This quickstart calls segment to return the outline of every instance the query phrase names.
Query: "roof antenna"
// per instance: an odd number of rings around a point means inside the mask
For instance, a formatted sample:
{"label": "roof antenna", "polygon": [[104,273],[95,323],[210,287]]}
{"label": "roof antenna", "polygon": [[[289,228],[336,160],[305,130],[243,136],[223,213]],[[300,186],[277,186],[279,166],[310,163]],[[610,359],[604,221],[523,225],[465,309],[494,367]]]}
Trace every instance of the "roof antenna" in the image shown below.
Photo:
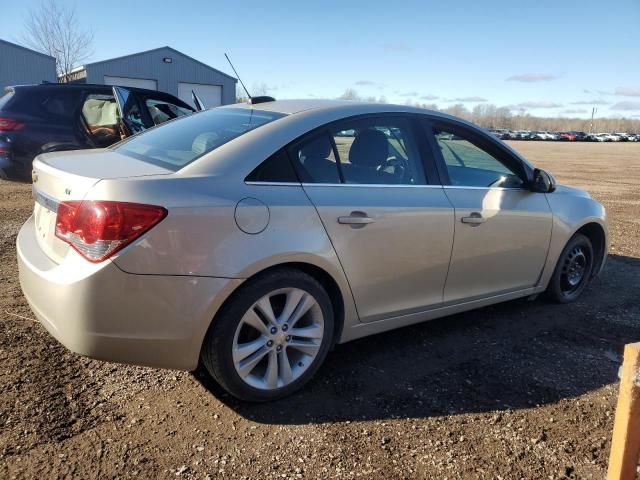
{"label": "roof antenna", "polygon": [[253,99],[249,92],[242,80],[238,74],[229,57],[226,52],[224,54],[225,56],[230,65],[237,77],[241,84],[249,99],[249,100]]}
{"label": "roof antenna", "polygon": [[249,99],[249,103],[254,104],[275,101],[274,97],[266,96],[262,96],[252,97],[249,92],[236,70],[226,52],[224,54],[227,60],[241,84]]}

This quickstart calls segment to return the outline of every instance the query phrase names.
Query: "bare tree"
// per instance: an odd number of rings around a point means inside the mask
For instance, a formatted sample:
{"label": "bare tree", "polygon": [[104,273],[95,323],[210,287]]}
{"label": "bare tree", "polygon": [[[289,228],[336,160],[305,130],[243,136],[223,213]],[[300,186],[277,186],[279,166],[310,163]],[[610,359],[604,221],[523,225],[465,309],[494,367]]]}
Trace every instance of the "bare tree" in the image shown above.
{"label": "bare tree", "polygon": [[66,7],[56,0],[43,0],[38,6],[30,10],[25,22],[25,32],[23,36],[23,42],[26,46],[51,56],[55,58],[58,77],[60,82],[68,82],[73,69],[79,66],[92,55],[93,33],[88,29],[82,29],[76,17],[75,7]]}

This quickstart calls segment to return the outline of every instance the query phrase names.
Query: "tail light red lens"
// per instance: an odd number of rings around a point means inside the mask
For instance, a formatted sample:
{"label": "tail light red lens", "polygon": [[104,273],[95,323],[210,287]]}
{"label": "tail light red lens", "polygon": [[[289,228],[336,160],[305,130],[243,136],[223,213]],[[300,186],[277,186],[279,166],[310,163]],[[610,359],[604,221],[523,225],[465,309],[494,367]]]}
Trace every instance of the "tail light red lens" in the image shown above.
{"label": "tail light red lens", "polygon": [[133,203],[109,201],[67,201],[58,205],[55,235],[67,243],[89,261],[97,263],[105,260],[135,240],[162,220],[167,214],[167,210],[163,207]]}
{"label": "tail light red lens", "polygon": [[20,130],[26,125],[12,118],[6,117],[0,117],[0,131],[9,131]]}

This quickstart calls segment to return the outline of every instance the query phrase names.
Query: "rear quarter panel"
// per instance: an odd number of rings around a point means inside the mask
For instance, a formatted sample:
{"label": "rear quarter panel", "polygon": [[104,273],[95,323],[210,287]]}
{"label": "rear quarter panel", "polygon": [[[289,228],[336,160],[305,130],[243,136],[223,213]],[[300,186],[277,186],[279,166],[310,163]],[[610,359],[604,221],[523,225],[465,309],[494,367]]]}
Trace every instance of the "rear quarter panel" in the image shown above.
{"label": "rear quarter panel", "polygon": [[[193,177],[167,176],[132,179],[102,180],[86,196],[92,199],[111,199],[160,205],[168,209],[167,217],[139,240],[113,257],[114,263],[125,272],[139,274],[199,276],[245,279],[273,266],[294,262],[311,264],[327,272],[336,282],[342,294],[345,311],[345,326],[358,320],[349,285],[330,241],[316,211],[300,185],[250,185],[215,176]],[[239,201],[247,198],[256,199],[268,206],[268,224],[261,233],[249,234],[241,230],[236,223],[235,210]]]}

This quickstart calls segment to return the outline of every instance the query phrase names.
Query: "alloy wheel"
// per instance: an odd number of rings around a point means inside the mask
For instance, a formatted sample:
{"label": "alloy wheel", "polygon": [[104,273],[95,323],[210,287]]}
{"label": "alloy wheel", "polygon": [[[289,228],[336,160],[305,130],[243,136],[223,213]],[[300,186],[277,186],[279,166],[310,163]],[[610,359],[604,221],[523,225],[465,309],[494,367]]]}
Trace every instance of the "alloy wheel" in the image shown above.
{"label": "alloy wheel", "polygon": [[271,390],[284,387],[295,381],[310,367],[320,350],[324,333],[324,318],[318,301],[309,293],[299,288],[285,288],[273,291],[265,295],[252,305],[242,317],[236,329],[232,347],[233,362],[236,372],[243,381],[252,387],[262,390]]}

